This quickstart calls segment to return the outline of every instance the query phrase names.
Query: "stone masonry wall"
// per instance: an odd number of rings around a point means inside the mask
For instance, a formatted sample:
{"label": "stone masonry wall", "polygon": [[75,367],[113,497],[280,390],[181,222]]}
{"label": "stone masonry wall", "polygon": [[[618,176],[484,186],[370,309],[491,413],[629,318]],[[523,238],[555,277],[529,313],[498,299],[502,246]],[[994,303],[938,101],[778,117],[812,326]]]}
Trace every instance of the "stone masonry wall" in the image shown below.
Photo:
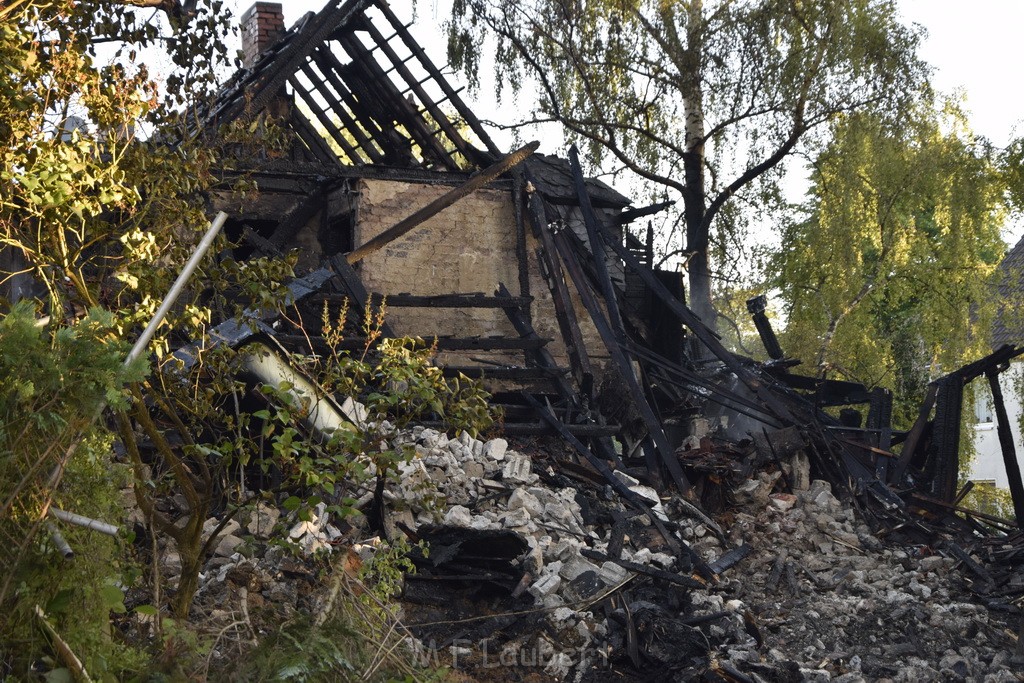
{"label": "stone masonry wall", "polygon": [[[509,192],[483,189],[453,205],[364,260],[358,267],[366,290],[389,294],[433,295],[477,292],[491,296],[501,281],[516,295],[519,289],[516,250],[516,226]],[[363,244],[447,191],[450,187],[364,179],[359,183],[360,198],[354,244]],[[388,319],[398,334],[426,336],[518,336],[501,309],[395,308],[388,309]],[[560,365],[568,365],[548,287],[542,279],[535,255],[537,241],[528,234],[527,243],[531,295],[535,298],[532,310],[533,324],[540,336],[555,340],[547,346]],[[582,327],[588,350],[596,351],[602,348],[594,326],[585,323]],[[521,352],[489,358],[522,364]],[[581,303],[573,301],[581,320],[586,315]],[[473,357],[488,355],[474,352]]]}

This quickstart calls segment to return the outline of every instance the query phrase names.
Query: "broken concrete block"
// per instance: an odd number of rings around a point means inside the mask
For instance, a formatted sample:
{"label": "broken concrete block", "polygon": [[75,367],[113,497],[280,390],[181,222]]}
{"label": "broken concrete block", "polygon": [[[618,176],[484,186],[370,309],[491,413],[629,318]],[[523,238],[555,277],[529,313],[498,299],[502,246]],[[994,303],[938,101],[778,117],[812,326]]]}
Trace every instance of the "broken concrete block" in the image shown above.
{"label": "broken concrete block", "polygon": [[589,571],[598,572],[598,566],[582,557],[577,556],[569,559],[564,563],[559,571],[559,575],[567,581],[573,581],[582,574]]}
{"label": "broken concrete block", "polygon": [[616,479],[628,487],[636,486],[640,484],[639,480],[619,470],[615,470],[613,473]]}
{"label": "broken concrete block", "polygon": [[598,570],[598,575],[602,582],[607,586],[615,586],[625,580],[628,574],[627,570],[615,563],[610,561],[605,561]]}
{"label": "broken concrete block", "polygon": [[798,500],[796,495],[784,493],[776,493],[769,496],[769,505],[774,509],[781,511],[787,511],[793,508]]}
{"label": "broken concrete block", "polygon": [[530,521],[531,517],[527,510],[521,507],[506,512],[503,516],[503,523],[506,528],[512,528],[526,525]]}
{"label": "broken concrete block", "polygon": [[243,543],[243,539],[233,535],[225,535],[218,542],[215,552],[216,555],[222,557],[229,557],[235,553],[238,546]]}
{"label": "broken concrete block", "polygon": [[526,510],[530,516],[536,517],[544,513],[544,507],[538,498],[523,488],[517,488],[510,497],[507,504],[508,510],[513,510],[522,508]]}
{"label": "broken concrete block", "polygon": [[460,527],[470,527],[474,518],[471,513],[466,507],[459,505],[455,505],[448,510],[444,517],[444,523],[448,525]]}
{"label": "broken concrete block", "polygon": [[270,538],[272,532],[280,517],[280,510],[275,506],[267,504],[263,502],[258,502],[253,512],[250,520],[246,527],[249,533],[260,539],[266,539]]}
{"label": "broken concrete block", "polygon": [[502,473],[503,480],[507,483],[521,483],[526,484],[531,482],[533,478],[531,469],[532,465],[529,457],[521,454],[517,454],[508,458],[505,463]]}
{"label": "broken concrete block", "polygon": [[489,441],[484,444],[480,457],[498,461],[504,460],[509,445],[505,439],[498,438]]}
{"label": "broken concrete block", "polygon": [[543,576],[528,589],[531,594],[536,598],[542,599],[556,592],[561,584],[561,577],[556,573],[550,573]]}

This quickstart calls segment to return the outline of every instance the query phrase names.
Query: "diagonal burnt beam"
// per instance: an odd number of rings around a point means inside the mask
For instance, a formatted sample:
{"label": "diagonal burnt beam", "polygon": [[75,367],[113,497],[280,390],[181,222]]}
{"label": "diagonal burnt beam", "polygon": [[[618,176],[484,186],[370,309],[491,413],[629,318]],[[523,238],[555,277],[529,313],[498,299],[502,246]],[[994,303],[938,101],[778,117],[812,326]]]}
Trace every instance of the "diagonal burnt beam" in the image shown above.
{"label": "diagonal burnt beam", "polygon": [[[684,474],[659,420],[648,402],[631,364],[623,349],[623,341],[615,332],[606,318],[576,258],[573,248],[564,231],[559,231],[553,238],[562,261],[574,284],[612,359],[613,365],[625,383],[632,399],[646,426],[660,456],[680,492],[688,495],[692,490],[690,483]],[[657,472],[652,470],[651,475],[657,477]]]}
{"label": "diagonal burnt beam", "polygon": [[1020,466],[1017,460],[1014,442],[999,380],[999,369],[990,369],[986,374],[992,394],[997,426],[997,433],[1008,478],[1008,482],[1014,507],[1015,516],[1018,526],[1024,523],[1024,486],[1022,482]]}
{"label": "diagonal burnt beam", "polygon": [[472,175],[467,182],[448,192],[346,255],[347,264],[354,264],[414,229],[422,223],[497,178],[503,173],[525,161],[539,146],[539,142],[533,142],[506,156],[494,164]]}

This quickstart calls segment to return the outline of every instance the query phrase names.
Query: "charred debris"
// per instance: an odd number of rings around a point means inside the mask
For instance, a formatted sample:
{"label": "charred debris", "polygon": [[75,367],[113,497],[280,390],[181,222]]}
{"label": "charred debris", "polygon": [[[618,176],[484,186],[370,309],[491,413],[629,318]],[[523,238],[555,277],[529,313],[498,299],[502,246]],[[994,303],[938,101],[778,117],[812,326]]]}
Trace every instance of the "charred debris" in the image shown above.
{"label": "charred debris", "polygon": [[[239,346],[259,335],[290,351],[315,352],[326,343],[312,334],[323,308],[349,300],[354,313],[387,297],[388,334],[437,338],[438,360],[447,373],[481,377],[504,410],[503,434],[511,439],[553,436],[568,447],[547,457],[548,475],[567,485],[616,497],[624,507],[611,518],[609,548],[586,556],[599,564],[610,562],[675,591],[714,581],[750,551],[740,544],[709,564],[689,548],[676,521],[657,510],[661,503],[719,529],[708,517],[725,510],[736,490],[760,487],[759,473],[775,474],[769,492],[782,496],[808,490],[813,480],[825,480],[882,541],[932,551],[957,564],[980,597],[1000,609],[1018,610],[1024,586],[1009,580],[1024,564],[1024,537],[1017,522],[963,508],[957,477],[964,386],[982,378],[990,384],[1017,518],[1024,519],[1024,491],[998,383],[999,373],[1024,350],[1010,345],[930,383],[916,423],[906,432],[891,428],[892,395],[854,383],[796,375],[766,316],[763,296],[747,304],[770,360],[762,363],[734,353],[687,307],[680,274],[655,267],[650,230],[642,240],[630,228],[667,205],[638,208],[602,182],[584,177],[574,151],[567,160],[537,154],[535,144],[506,155],[438,69],[384,0],[333,2],[285,31],[278,6],[259,2],[244,18],[248,64],[227,84],[205,115],[205,130],[267,111],[282,120],[293,139],[283,157],[242,151],[223,175],[225,187],[244,175],[259,185],[259,198],[238,208],[227,190],[212,203],[232,216],[225,229],[236,242],[235,259],[299,249],[301,276],[288,285],[302,327],[263,311],[223,322],[214,330],[214,342]],[[416,538],[431,538],[446,559],[415,582],[486,582],[522,595],[523,570],[508,569],[527,547],[510,532],[458,533],[444,528],[418,531]],[[646,516],[652,546],[676,558],[679,571],[652,568],[619,556],[626,531]],[[196,352],[186,345],[176,354],[189,364]],[[344,342],[360,349],[365,340],[353,337]]]}

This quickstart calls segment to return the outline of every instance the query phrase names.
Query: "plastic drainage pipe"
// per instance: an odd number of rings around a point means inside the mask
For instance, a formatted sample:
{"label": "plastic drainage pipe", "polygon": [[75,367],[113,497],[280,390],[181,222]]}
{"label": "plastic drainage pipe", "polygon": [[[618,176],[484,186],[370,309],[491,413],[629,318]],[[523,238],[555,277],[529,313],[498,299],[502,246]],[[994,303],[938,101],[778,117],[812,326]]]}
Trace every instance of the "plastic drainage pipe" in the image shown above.
{"label": "plastic drainage pipe", "polygon": [[158,327],[163,320],[197,267],[200,261],[213,243],[228,217],[226,213],[219,212],[208,230],[174,283],[150,322],[129,353],[124,362],[126,366],[130,364],[140,356],[152,339]]}

